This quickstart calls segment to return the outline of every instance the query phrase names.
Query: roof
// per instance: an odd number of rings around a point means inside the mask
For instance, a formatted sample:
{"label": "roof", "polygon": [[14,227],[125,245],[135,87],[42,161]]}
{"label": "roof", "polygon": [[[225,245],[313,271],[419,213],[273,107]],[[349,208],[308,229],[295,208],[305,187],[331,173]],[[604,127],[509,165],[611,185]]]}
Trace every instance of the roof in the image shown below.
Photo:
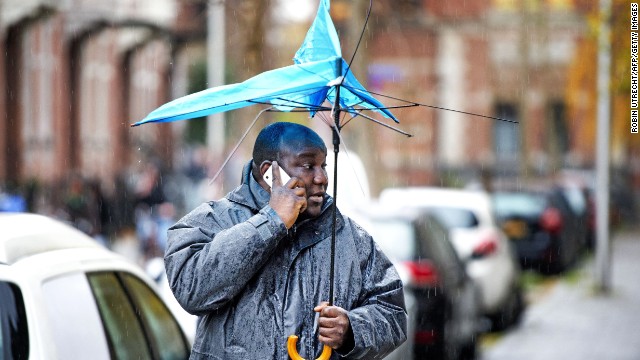
{"label": "roof", "polygon": [[102,246],[87,235],[69,225],[57,220],[41,215],[26,213],[0,213],[0,259],[0,263],[12,264],[21,259],[30,256],[50,251],[74,248],[102,248]]}
{"label": "roof", "polygon": [[391,202],[410,203],[417,205],[446,206],[452,206],[475,209],[489,206],[490,202],[490,197],[485,191],[431,187],[408,187],[406,188],[388,188],[383,190],[380,195],[380,201],[387,203]]}
{"label": "roof", "polygon": [[465,209],[473,212],[481,226],[491,226],[495,224],[492,213],[493,207],[491,197],[486,191],[480,190],[432,187],[407,187],[405,188],[389,188],[382,191],[379,198],[382,203],[391,204],[400,204],[404,206],[431,207],[454,208]]}
{"label": "roof", "polygon": [[373,227],[373,222],[389,220],[399,220],[412,221],[421,216],[425,216],[424,214],[431,213],[427,209],[411,207],[405,207],[398,204],[385,204],[375,200],[372,200],[355,208],[355,211],[348,216],[368,231],[371,231]]}

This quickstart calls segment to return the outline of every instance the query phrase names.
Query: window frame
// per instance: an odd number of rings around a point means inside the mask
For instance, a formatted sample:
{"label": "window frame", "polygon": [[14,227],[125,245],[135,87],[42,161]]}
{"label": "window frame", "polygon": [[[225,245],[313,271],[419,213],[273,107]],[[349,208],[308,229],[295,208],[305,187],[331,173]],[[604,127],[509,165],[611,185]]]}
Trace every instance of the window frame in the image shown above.
{"label": "window frame", "polygon": [[[30,354],[30,342],[28,321],[24,297],[19,286],[13,282],[6,280],[0,280],[0,288],[6,288],[12,295],[16,306],[8,310],[6,306],[0,307],[0,358],[8,357],[13,358],[17,355],[26,355],[27,359]],[[17,333],[15,338],[4,334],[4,318],[10,310],[18,319]]]}
{"label": "window frame", "polygon": [[148,322],[144,317],[141,310],[141,305],[134,294],[124,277],[127,276],[145,286],[149,292],[153,294],[158,300],[162,307],[170,316],[179,331],[185,351],[185,356],[189,357],[190,346],[185,334],[179,323],[174,315],[161,298],[147,283],[134,273],[121,270],[101,270],[97,271],[92,271],[85,274],[90,285],[102,322],[112,359],[117,359],[117,353],[111,337],[109,330],[106,325],[105,315],[97,299],[96,290],[91,280],[91,276],[99,276],[105,274],[110,274],[114,276],[118,284],[120,289],[124,294],[135,315],[136,320],[142,331],[148,352],[153,359],[161,359],[160,347],[153,335],[153,330]]}

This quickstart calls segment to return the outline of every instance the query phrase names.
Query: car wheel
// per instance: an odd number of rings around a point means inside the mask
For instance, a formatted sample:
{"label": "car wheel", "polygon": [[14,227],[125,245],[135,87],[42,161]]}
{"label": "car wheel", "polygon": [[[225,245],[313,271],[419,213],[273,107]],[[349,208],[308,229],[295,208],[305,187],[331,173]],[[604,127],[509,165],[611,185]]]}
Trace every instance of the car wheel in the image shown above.
{"label": "car wheel", "polygon": [[461,350],[460,357],[458,357],[462,360],[472,360],[476,359],[477,355],[477,341],[475,337],[471,342],[465,345]]}
{"label": "car wheel", "polygon": [[492,318],[492,331],[501,331],[506,329],[519,323],[521,319],[525,306],[523,292],[521,287],[518,286],[512,290],[512,293],[507,303],[503,306],[501,311]]}
{"label": "car wheel", "polygon": [[553,244],[548,251],[546,262],[546,268],[542,272],[543,274],[550,275],[554,275],[559,274],[566,270],[567,266],[566,261],[566,250],[561,238],[556,237]]}

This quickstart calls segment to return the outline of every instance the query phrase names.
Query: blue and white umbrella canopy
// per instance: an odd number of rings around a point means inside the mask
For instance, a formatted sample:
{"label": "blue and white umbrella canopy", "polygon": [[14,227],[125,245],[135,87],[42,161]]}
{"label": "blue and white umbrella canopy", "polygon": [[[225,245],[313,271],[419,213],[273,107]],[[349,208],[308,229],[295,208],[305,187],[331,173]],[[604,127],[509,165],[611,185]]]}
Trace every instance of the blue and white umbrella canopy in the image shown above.
{"label": "blue and white umbrella canopy", "polygon": [[293,65],[264,72],[241,83],[219,86],[185,96],[165,104],[153,111],[146,117],[132,126],[153,122],[168,122],[196,118],[258,104],[271,104],[281,111],[290,111],[294,109],[306,109],[313,115],[319,110],[324,109],[322,105],[326,100],[336,107],[336,95],[339,94],[338,109],[355,115],[362,109],[376,111],[397,122],[396,118],[362,86],[351,72],[347,63],[342,57],[339,41],[335,27],[329,15],[329,0],[321,0],[316,17],[309,30],[304,41],[295,55]]}

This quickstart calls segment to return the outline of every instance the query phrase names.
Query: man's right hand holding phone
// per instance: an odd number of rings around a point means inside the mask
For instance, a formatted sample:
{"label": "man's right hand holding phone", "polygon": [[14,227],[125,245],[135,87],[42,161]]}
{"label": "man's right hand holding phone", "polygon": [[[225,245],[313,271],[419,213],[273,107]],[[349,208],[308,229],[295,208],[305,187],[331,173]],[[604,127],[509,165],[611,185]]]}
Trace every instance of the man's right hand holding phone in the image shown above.
{"label": "man's right hand holding phone", "polygon": [[271,164],[273,176],[271,191],[271,196],[269,204],[280,217],[288,229],[292,227],[300,214],[306,210],[307,202],[305,185],[298,177],[293,177],[284,184],[282,182],[280,168],[277,162],[273,161]]}

